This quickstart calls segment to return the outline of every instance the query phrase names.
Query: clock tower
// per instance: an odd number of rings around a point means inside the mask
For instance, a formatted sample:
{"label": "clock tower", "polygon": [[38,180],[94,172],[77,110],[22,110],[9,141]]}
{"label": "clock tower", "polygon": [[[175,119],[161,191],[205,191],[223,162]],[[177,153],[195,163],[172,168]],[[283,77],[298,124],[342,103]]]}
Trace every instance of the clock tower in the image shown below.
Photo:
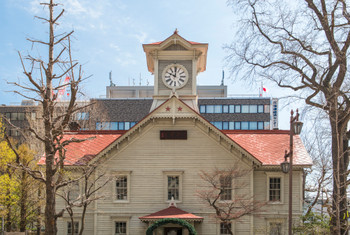
{"label": "clock tower", "polygon": [[154,75],[154,90],[153,103],[150,111],[152,111],[172,96],[175,95],[189,106],[198,112],[198,106],[197,102],[198,98],[197,93],[197,77],[198,73],[205,71],[208,46],[208,43],[200,43],[189,41],[180,36],[176,29],[175,32],[169,37],[163,41],[149,44],[143,44],[143,48],[146,54],[148,70]]}

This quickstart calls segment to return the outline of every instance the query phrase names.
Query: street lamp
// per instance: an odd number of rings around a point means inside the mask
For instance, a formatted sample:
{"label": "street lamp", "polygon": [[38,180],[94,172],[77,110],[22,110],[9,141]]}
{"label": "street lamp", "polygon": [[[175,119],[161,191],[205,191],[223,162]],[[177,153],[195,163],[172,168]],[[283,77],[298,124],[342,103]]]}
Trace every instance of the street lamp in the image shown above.
{"label": "street lamp", "polygon": [[[301,131],[303,124],[303,123],[299,121],[299,117],[298,108],[296,111],[296,115],[294,116],[293,117],[294,113],[292,109],[291,111],[290,124],[290,147],[289,154],[286,149],[285,154],[285,161],[281,163],[281,168],[284,173],[288,173],[289,171],[289,208],[288,229],[288,235],[292,235],[292,183],[293,163],[293,135],[299,135]],[[288,156],[289,158],[289,163],[287,160]]]}

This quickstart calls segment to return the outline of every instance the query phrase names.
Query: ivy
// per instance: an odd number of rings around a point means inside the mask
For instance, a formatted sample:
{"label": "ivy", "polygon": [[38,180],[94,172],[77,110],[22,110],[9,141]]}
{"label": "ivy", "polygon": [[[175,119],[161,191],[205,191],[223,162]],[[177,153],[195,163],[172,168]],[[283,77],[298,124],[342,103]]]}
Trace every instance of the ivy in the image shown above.
{"label": "ivy", "polygon": [[186,221],[181,219],[171,218],[167,218],[165,219],[161,219],[156,222],[149,227],[146,232],[146,235],[153,235],[153,231],[157,228],[163,225],[170,223],[178,224],[182,226],[183,227],[187,228],[189,232],[189,235],[197,235],[197,233],[195,229],[191,224]]}

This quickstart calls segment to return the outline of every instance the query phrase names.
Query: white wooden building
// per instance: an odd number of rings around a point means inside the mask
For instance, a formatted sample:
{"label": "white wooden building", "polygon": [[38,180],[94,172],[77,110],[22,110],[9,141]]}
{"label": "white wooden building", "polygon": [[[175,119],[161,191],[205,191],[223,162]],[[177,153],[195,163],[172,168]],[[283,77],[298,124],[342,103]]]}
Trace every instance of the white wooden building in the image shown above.
{"label": "white wooden building", "polygon": [[[196,43],[185,40],[176,32],[162,42],[144,45],[148,68],[155,76],[154,99],[150,113],[129,130],[121,132],[105,131],[75,132],[67,133],[66,138],[85,138],[93,135],[97,138],[77,144],[73,144],[67,147],[67,168],[74,169],[84,163],[99,165],[96,175],[105,172],[110,176],[116,176],[98,193],[105,198],[96,201],[89,206],[86,216],[84,234],[117,235],[123,234],[134,235],[144,235],[149,227],[161,219],[178,219],[184,223],[166,223],[157,227],[153,233],[157,235],[189,234],[187,226],[183,225],[188,223],[201,235],[227,234],[220,222],[215,217],[215,211],[198,197],[198,192],[207,185],[199,175],[201,171],[210,171],[214,169],[226,169],[238,164],[240,169],[252,170],[242,179],[246,186],[239,189],[231,189],[230,198],[242,193],[268,203],[260,211],[232,222],[231,227],[235,234],[286,234],[288,211],[288,176],[281,172],[280,163],[284,161],[284,152],[289,149],[289,131],[273,130],[241,131],[221,131],[207,121],[198,113],[196,83],[197,74],[204,71],[206,67],[206,56],[208,44]],[[293,210],[293,217],[297,221],[302,213],[303,203],[303,168],[311,166],[312,162],[299,137],[294,135]],[[69,217],[67,213],[58,221],[59,234],[73,234]],[[81,214],[81,209],[75,209],[75,218],[77,222]],[[64,203],[58,199],[57,209],[64,207]]]}

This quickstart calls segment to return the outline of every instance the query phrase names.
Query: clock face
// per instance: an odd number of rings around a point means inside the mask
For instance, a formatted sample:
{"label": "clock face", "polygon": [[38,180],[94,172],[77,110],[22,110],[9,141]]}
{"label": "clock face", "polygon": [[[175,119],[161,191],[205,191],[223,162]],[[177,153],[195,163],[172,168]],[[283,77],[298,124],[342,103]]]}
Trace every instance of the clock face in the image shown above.
{"label": "clock face", "polygon": [[162,76],[163,81],[166,86],[170,88],[181,88],[186,85],[186,84],[188,80],[188,74],[187,69],[183,66],[179,64],[170,64],[172,65],[168,65],[164,70]]}

